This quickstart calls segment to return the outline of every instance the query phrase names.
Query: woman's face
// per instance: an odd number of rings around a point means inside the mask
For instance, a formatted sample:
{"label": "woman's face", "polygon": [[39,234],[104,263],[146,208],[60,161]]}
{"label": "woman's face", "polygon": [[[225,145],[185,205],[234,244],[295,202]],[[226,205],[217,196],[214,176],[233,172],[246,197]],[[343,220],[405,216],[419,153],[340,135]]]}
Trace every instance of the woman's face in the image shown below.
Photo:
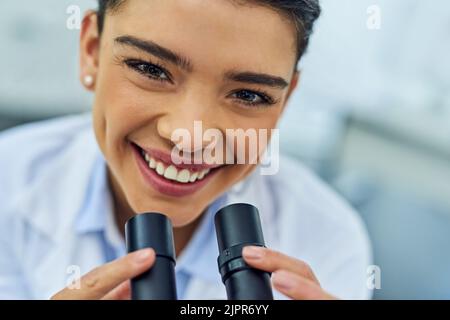
{"label": "woman's face", "polygon": [[[100,40],[97,31],[95,14],[85,17],[81,38],[81,76],[94,75],[95,99],[93,113],[96,138],[107,161],[115,190],[135,213],[154,211],[163,212],[169,216],[176,227],[184,226],[196,219],[209,204],[226,190],[245,177],[255,168],[255,164],[227,164],[217,160],[212,166],[197,164],[174,165],[175,159],[170,156],[175,144],[185,151],[184,162],[194,163],[193,159],[215,145],[210,141],[194,144],[195,121],[201,121],[202,132],[213,127],[225,135],[227,129],[267,129],[269,133],[275,127],[297,78],[294,69],[296,57],[296,41],[295,28],[290,21],[273,10],[262,6],[238,4],[234,1],[174,0],[127,0],[116,12],[108,13]],[[181,128],[192,135],[192,141],[174,141],[172,134]]]}

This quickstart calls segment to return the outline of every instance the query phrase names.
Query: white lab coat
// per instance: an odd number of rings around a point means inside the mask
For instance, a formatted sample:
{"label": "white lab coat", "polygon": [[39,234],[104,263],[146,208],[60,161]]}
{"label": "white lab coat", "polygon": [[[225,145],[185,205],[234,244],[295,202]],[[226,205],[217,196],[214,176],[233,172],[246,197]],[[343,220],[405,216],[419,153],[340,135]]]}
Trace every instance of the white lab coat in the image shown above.
{"label": "white lab coat", "polygon": [[[0,137],[0,298],[23,299],[47,299],[66,285],[70,277],[75,276],[73,265],[83,274],[105,262],[105,242],[98,241],[101,234],[117,256],[124,254],[124,242],[113,222],[111,200],[105,183],[104,162],[94,138],[90,115],[76,115],[30,125],[9,131]],[[263,176],[257,171],[226,193],[226,203],[247,202],[259,208],[267,246],[307,262],[312,268],[324,289],[336,296],[347,299],[365,299],[371,297],[371,293],[366,284],[368,267],[371,263],[371,251],[366,231],[357,214],[334,193],[310,172],[295,161],[282,157],[280,161],[280,171],[272,176]],[[204,218],[200,227],[193,239],[177,263],[177,278],[179,270],[183,270],[190,276],[181,299],[226,299],[225,291],[217,270],[216,262],[218,251],[212,224],[212,215],[208,214]],[[95,176],[100,177],[100,187],[93,183]]]}

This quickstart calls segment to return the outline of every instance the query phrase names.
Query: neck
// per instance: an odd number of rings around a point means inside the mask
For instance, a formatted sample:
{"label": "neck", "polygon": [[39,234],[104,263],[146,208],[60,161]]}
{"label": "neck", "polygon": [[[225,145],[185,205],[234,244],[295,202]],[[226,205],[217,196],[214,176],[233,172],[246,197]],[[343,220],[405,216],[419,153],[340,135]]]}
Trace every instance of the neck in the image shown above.
{"label": "neck", "polygon": [[[125,237],[125,222],[136,214],[131,208],[128,204],[124,195],[112,175],[108,168],[108,180],[112,194],[114,209],[113,207],[114,212],[115,222],[122,236]],[[174,244],[177,257],[179,256],[186,246],[192,237],[198,225],[202,218],[197,218],[196,220],[189,224],[185,226],[173,229],[174,239]]]}

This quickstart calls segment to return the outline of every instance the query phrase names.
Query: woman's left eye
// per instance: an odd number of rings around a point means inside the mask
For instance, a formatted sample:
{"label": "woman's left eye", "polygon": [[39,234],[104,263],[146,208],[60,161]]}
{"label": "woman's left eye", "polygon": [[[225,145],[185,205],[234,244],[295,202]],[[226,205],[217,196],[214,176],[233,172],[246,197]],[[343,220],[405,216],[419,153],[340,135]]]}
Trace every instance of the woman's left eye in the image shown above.
{"label": "woman's left eye", "polygon": [[243,103],[247,105],[271,105],[275,103],[272,98],[267,95],[263,93],[253,91],[249,90],[241,90],[232,94],[232,97],[239,100]]}
{"label": "woman's left eye", "polygon": [[144,62],[143,61],[129,60],[125,61],[125,62],[127,66],[136,71],[149,78],[160,81],[170,81],[171,79],[167,71],[162,67],[155,64]]}

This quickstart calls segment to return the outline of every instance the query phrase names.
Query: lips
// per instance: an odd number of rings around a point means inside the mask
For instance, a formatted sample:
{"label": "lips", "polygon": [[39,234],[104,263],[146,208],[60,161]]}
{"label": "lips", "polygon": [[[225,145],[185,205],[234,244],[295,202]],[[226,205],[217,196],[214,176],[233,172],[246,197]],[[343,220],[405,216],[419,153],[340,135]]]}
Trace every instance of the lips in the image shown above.
{"label": "lips", "polygon": [[158,191],[164,194],[172,196],[185,196],[194,193],[203,187],[222,166],[220,165],[194,164],[185,163],[188,161],[181,162],[184,159],[177,159],[177,164],[174,164],[170,154],[157,150],[153,150],[145,149],[136,144],[131,143],[139,169],[146,182]]}

